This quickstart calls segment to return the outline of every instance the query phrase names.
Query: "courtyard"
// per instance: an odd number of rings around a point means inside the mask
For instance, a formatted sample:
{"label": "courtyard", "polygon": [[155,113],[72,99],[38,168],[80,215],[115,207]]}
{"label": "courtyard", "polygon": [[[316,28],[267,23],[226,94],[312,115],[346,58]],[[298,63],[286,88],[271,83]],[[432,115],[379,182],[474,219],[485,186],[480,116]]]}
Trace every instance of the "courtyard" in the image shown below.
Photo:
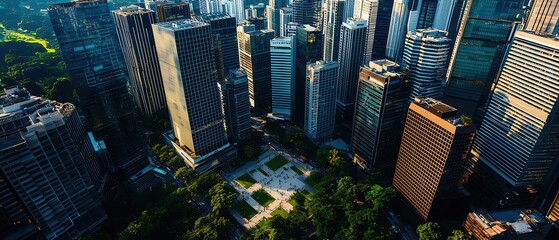
{"label": "courtyard", "polygon": [[294,208],[288,201],[293,194],[297,192],[309,193],[314,191],[311,186],[305,183],[305,178],[308,177],[312,170],[311,166],[296,159],[292,156],[282,151],[268,150],[256,159],[237,169],[225,175],[225,178],[234,189],[239,192],[239,196],[231,212],[234,218],[247,229],[254,227],[262,220],[277,215],[284,216]]}

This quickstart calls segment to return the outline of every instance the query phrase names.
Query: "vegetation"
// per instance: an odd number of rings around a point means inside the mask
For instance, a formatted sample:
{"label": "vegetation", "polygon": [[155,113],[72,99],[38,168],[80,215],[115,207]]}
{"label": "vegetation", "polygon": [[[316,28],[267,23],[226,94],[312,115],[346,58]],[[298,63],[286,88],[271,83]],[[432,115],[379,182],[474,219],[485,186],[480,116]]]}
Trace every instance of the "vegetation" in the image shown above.
{"label": "vegetation", "polygon": [[233,208],[238,212],[242,215],[241,216],[247,219],[250,219],[257,214],[257,211],[244,200],[242,200],[234,204]]}
{"label": "vegetation", "polygon": [[303,129],[299,128],[296,128],[286,136],[283,142],[283,145],[288,148],[292,148],[293,149],[300,154],[308,158],[312,158],[316,152],[316,150],[313,143],[308,138],[305,134]]}
{"label": "vegetation", "polygon": [[289,213],[284,209],[281,206],[279,207],[278,208],[271,212],[271,216],[273,217],[274,216],[279,215],[284,218],[287,218]]}
{"label": "vegetation", "polygon": [[180,169],[180,168],[185,166],[185,165],[182,158],[170,147],[166,145],[160,144],[156,144],[156,145],[152,147],[152,150],[161,162],[165,163],[168,166],[173,169]]}
{"label": "vegetation", "polygon": [[441,228],[439,224],[431,222],[427,222],[427,223],[422,224],[417,227],[416,231],[419,236],[419,240],[437,240],[442,239],[442,236],[440,228]]}
{"label": "vegetation", "polygon": [[261,205],[264,207],[266,207],[275,201],[275,198],[274,198],[267,192],[263,189],[259,189],[250,196]]}
{"label": "vegetation", "polygon": [[326,171],[333,176],[340,178],[344,176],[350,176],[355,169],[355,168],[352,164],[350,159],[345,158],[338,153],[340,152],[336,149],[318,149],[316,153],[316,161],[317,165],[328,170]]}
{"label": "vegetation", "polygon": [[264,169],[258,168],[258,171],[264,175],[264,176],[268,176],[270,175],[263,170]]}
{"label": "vegetation", "polygon": [[277,155],[271,160],[264,164],[273,171],[275,171],[283,166],[288,163],[288,160],[286,159],[281,155]]}
{"label": "vegetation", "polygon": [[294,166],[291,166],[291,168],[293,171],[299,175],[302,175],[303,174],[303,170],[302,172],[298,167]]}
{"label": "vegetation", "polygon": [[244,174],[235,180],[237,182],[242,186],[247,189],[251,187],[251,186],[257,182],[254,178],[247,173]]}
{"label": "vegetation", "polygon": [[228,185],[226,181],[222,181],[214,186],[209,190],[209,196],[211,196],[211,201],[212,211],[217,214],[222,214],[232,207],[236,199],[239,194],[229,185]]}

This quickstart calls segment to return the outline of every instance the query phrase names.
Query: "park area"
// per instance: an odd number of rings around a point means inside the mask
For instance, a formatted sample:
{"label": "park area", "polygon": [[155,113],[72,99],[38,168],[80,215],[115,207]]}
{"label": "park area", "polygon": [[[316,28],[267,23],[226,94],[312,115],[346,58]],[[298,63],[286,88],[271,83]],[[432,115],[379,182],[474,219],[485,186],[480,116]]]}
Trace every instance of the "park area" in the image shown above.
{"label": "park area", "polygon": [[312,171],[312,167],[300,161],[289,155],[279,151],[269,150],[256,159],[248,163],[244,166],[229,173],[225,174],[225,178],[234,189],[239,192],[239,197],[231,212],[233,216],[240,224],[249,229],[257,225],[260,221],[276,215],[285,216],[293,209],[293,201],[289,200],[297,191],[307,195],[314,190],[305,180]]}

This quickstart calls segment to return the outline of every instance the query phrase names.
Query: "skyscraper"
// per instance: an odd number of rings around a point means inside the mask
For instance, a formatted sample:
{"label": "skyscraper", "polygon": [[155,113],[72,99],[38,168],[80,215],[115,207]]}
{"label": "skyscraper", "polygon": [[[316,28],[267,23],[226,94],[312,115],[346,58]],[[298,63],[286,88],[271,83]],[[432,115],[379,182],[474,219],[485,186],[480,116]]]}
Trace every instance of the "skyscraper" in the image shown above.
{"label": "skyscraper", "polygon": [[122,54],[118,41],[114,23],[108,8],[106,0],[79,0],[66,3],[56,4],[49,7],[48,11],[60,48],[62,56],[67,66],[69,77],[79,97],[80,112],[85,116],[87,129],[93,129],[95,135],[107,142],[107,146],[112,160],[115,165],[125,166],[125,170],[130,170],[129,165],[142,164],[143,146],[142,139],[134,113],[134,105],[126,87],[126,76],[123,71]]}
{"label": "skyscraper", "polygon": [[134,5],[127,7],[121,7],[120,10],[113,11],[113,15],[115,22],[121,48],[123,49],[124,59],[130,79],[130,88],[136,104],[141,113],[146,114],[152,114],[166,107],[165,98],[161,76],[161,72],[157,58],[157,53],[155,47],[151,25],[156,22],[155,11],[145,10]]}
{"label": "skyscraper", "polygon": [[320,10],[320,6],[321,2],[317,0],[293,0],[292,6],[293,10],[293,14],[292,21],[297,23],[301,25],[303,24],[316,25],[319,20],[318,17]]}
{"label": "skyscraper", "polygon": [[[97,175],[90,166],[92,159],[82,157],[92,152],[91,145],[86,150],[83,146],[85,132],[80,124],[72,103],[60,104],[32,96],[28,92],[13,87],[0,97],[0,128],[0,188],[2,203],[0,207],[2,211],[0,236],[11,236],[22,240],[26,235],[39,233],[43,239],[72,239],[86,233],[91,233],[98,229],[107,216],[101,205],[102,196],[91,176]],[[8,229],[5,221],[9,219],[13,221],[8,223]]]}
{"label": "skyscraper", "polygon": [[306,134],[311,140],[316,141],[326,140],[330,138],[334,132],[335,128],[336,100],[339,64],[333,61],[318,61],[307,65],[307,72],[305,98],[304,130]]}
{"label": "skyscraper", "polygon": [[275,36],[277,37],[281,35],[280,32],[280,25],[281,20],[280,11],[282,8],[287,6],[287,1],[281,0],[270,0],[268,6],[266,6],[266,12],[267,24],[268,24],[267,28],[268,30],[272,30],[275,32]]}
{"label": "skyscraper", "polygon": [[463,170],[462,166],[470,149],[475,133],[475,126],[469,124],[467,117],[462,117],[458,114],[458,110],[446,104],[430,98],[415,98],[408,111],[393,182],[393,186],[416,211],[423,220],[434,220],[446,211],[451,210],[449,202],[443,198],[457,196],[460,191],[458,187]]}
{"label": "skyscraper", "polygon": [[372,54],[374,42],[376,28],[378,8],[379,8],[379,0],[364,0],[360,2],[359,0],[360,4],[355,6],[355,11],[354,16],[362,19],[367,20],[368,25],[367,25],[364,54],[362,63],[366,64],[372,60]]}
{"label": "skyscraper", "polygon": [[271,69],[272,95],[272,111],[273,115],[289,120],[293,117],[295,105],[295,86],[296,42],[293,36],[289,37],[279,38],[272,39],[270,43]]}
{"label": "skyscraper", "polygon": [[371,60],[384,59],[386,56],[386,49],[388,38],[392,12],[394,1],[390,0],[379,0],[378,7],[376,14],[375,26],[374,35],[372,42],[372,47]]}
{"label": "skyscraper", "polygon": [[338,55],[340,40],[340,31],[342,23],[345,22],[344,15],[346,0],[327,0],[326,3],[327,7],[326,18],[323,29],[324,33],[324,55],[323,53],[324,60],[331,61],[338,59]]}
{"label": "skyscraper", "polygon": [[248,138],[252,130],[250,111],[250,103],[248,91],[248,82],[246,74],[238,69],[232,69],[224,80],[218,83],[221,91],[226,126],[226,130],[230,142],[238,142]]}
{"label": "skyscraper", "polygon": [[433,21],[432,28],[442,30],[448,32],[447,37],[454,41],[452,45],[453,47],[454,42],[457,38],[458,31],[460,26],[461,19],[463,15],[465,0],[448,0],[444,1],[438,1],[437,9]]}
{"label": "skyscraper", "polygon": [[279,35],[280,37],[284,37],[287,36],[287,27],[288,23],[292,21],[292,15],[293,11],[291,7],[285,7],[280,9],[280,26]]}
{"label": "skyscraper", "polygon": [[512,35],[520,22],[517,16],[521,15],[525,0],[478,0],[468,2],[462,19],[461,28],[451,59],[447,76],[447,85],[444,96],[445,102],[457,107],[466,114],[480,119],[483,114],[475,111],[484,107],[492,85],[497,75]]}
{"label": "skyscraper", "polygon": [[268,112],[271,108],[272,103],[271,80],[270,47],[270,41],[274,36],[273,31],[261,30],[254,30],[254,26],[241,26],[237,28],[237,32],[239,48],[239,55],[241,70],[247,74],[249,85],[249,92],[251,104],[252,107]]}
{"label": "skyscraper", "polygon": [[354,161],[364,169],[369,170],[373,168],[380,168],[395,165],[401,140],[407,108],[409,106],[408,98],[410,91],[410,81],[409,77],[398,64],[388,60],[383,59],[369,62],[369,64],[362,67],[359,76],[359,82],[355,107],[355,114],[352,133],[351,143],[352,151],[354,154]]}
{"label": "skyscraper", "polygon": [[364,52],[364,43],[367,24],[366,20],[352,18],[343,23],[341,27],[340,40],[340,45],[338,57],[338,61],[340,65],[339,72],[340,70],[338,85],[338,97],[337,104],[343,115],[348,117],[348,119],[352,119],[353,109],[356,95],[359,76],[359,67],[360,67]]}
{"label": "skyscraper", "polygon": [[[307,64],[322,60],[323,46],[323,36],[320,30],[310,25],[304,25],[297,27],[296,38],[296,68],[295,99],[295,103],[300,103],[305,101],[305,97],[307,77]],[[298,122],[303,122],[304,118],[305,107],[304,104],[295,104],[294,120]]]}
{"label": "skyscraper", "polygon": [[532,31],[538,33],[555,34],[559,34],[559,1],[555,0],[533,0],[532,3],[529,15],[526,23],[524,29],[528,31]]}
{"label": "skyscraper", "polygon": [[217,165],[213,162],[206,162],[208,155],[218,154],[216,150],[221,150],[229,146],[224,127],[224,119],[220,97],[215,70],[215,63],[212,44],[212,35],[210,24],[193,20],[181,20],[170,22],[160,23],[152,25],[160,64],[169,112],[174,134],[179,143],[180,147],[188,153],[190,157],[185,159],[186,163],[198,171],[205,171]]}
{"label": "skyscraper", "polygon": [[191,18],[190,7],[189,3],[171,3],[169,4],[164,4],[158,5],[156,6],[158,23],[159,22],[164,22],[178,20],[186,19],[190,19]]}
{"label": "skyscraper", "polygon": [[412,88],[410,96],[410,101],[419,96],[441,99],[446,80],[446,66],[449,58],[450,46],[453,41],[446,37],[446,32],[440,30],[426,29],[419,29],[414,32],[409,32],[406,37],[405,47],[403,55],[402,66],[409,69],[412,82]]}
{"label": "skyscraper", "polygon": [[391,17],[386,49],[386,56],[391,59],[397,62],[400,62],[402,51],[403,53],[403,45],[406,34],[408,31],[408,24],[410,12],[410,5],[409,0],[394,0]]}
{"label": "skyscraper", "polygon": [[435,17],[437,10],[438,2],[440,2],[440,0],[420,0],[419,3],[418,10],[419,8],[419,14],[417,20],[417,25],[416,25],[414,30],[417,29],[422,29],[431,28],[433,25],[435,18]]}
{"label": "skyscraper", "polygon": [[[491,180],[482,180],[487,189],[483,192],[491,191],[485,195],[495,202],[503,205],[514,204],[511,198],[509,203],[506,198],[517,188],[533,186],[541,186],[548,173],[557,174],[550,168],[559,155],[559,149],[556,144],[559,140],[559,88],[557,75],[553,72],[559,71],[559,56],[552,54],[559,51],[559,45],[557,40],[524,32],[517,32],[515,36],[497,83],[488,105],[484,120],[481,125],[472,149],[473,171],[475,175],[478,168],[487,168],[489,174],[476,176],[472,175],[473,181],[485,177]],[[510,189],[501,192],[495,189]],[[499,183],[497,187],[492,185]]]}
{"label": "skyscraper", "polygon": [[229,72],[231,70],[240,68],[236,26],[236,18],[222,13],[216,13],[214,14],[201,14],[194,17],[196,20],[208,23],[211,27],[214,52],[215,57],[217,74],[219,80],[223,80]]}

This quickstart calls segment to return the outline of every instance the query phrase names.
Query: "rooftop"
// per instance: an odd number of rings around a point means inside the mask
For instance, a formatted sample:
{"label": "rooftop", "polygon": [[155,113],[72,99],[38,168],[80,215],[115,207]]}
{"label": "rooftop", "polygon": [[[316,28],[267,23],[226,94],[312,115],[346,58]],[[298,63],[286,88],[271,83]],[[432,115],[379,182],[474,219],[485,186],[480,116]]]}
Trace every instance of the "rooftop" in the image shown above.
{"label": "rooftop", "polygon": [[204,21],[219,20],[224,19],[235,18],[225,13],[204,13],[202,14],[193,16],[192,18],[198,21],[201,21],[206,22]]}
{"label": "rooftop", "polygon": [[178,31],[186,29],[190,29],[200,27],[209,26],[209,24],[201,21],[191,20],[192,19],[188,19],[184,20],[180,20],[165,22],[153,24],[159,27],[167,29],[173,31]]}
{"label": "rooftop", "polygon": [[[514,209],[512,210],[505,210],[493,212],[479,211],[470,213],[471,220],[467,220],[468,224],[465,224],[468,231],[477,232],[473,229],[468,229],[469,228],[476,227],[482,229],[486,235],[492,236],[505,234],[509,236],[518,236],[528,234],[541,233],[540,227],[549,223],[538,211],[530,209],[525,210],[519,209]],[[541,235],[531,235],[529,236],[536,237]]]}
{"label": "rooftop", "polygon": [[413,102],[415,104],[427,110],[437,116],[449,122],[455,126],[466,126],[470,125],[471,121],[470,117],[458,115],[458,109],[444,103],[435,99],[431,98],[416,97]]}
{"label": "rooftop", "polygon": [[147,10],[136,5],[131,5],[129,6],[123,6],[118,10],[116,10],[112,11],[117,14],[125,16],[138,14],[145,13],[154,12],[151,10]]}

